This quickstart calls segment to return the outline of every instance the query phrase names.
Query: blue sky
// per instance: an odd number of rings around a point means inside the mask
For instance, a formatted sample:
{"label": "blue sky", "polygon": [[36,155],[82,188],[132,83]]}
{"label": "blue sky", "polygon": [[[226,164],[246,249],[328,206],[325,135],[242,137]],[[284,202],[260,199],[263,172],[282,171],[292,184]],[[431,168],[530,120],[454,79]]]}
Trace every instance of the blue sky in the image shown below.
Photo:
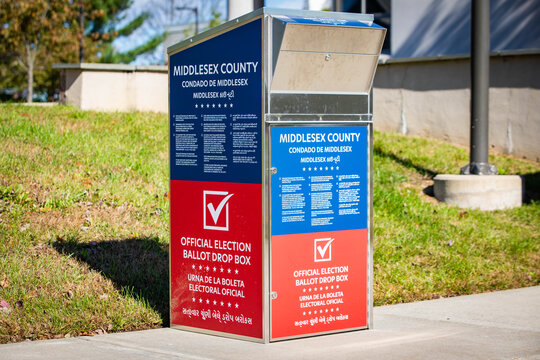
{"label": "blue sky", "polygon": [[[152,36],[164,31],[164,27],[170,25],[171,21],[171,16],[170,12],[171,0],[134,0],[132,7],[126,12],[124,21],[119,24],[120,27],[144,11],[149,11],[152,15],[141,28],[128,37],[120,38],[115,41],[114,45],[118,51],[123,52],[142,44]],[[227,0],[172,0],[175,7],[184,6],[198,6],[200,14],[200,23],[207,21],[213,8],[221,14],[224,22],[227,12]],[[138,65],[158,64],[163,63],[164,48],[161,46],[152,53],[139,56],[133,64]],[[266,7],[297,9],[303,9],[306,2],[305,0],[265,0]],[[190,23],[194,22],[193,12],[176,10],[173,15],[173,23],[178,24]]]}
{"label": "blue sky", "polygon": [[304,4],[304,0],[265,0],[265,6],[275,8],[282,8],[299,9],[303,9]]}

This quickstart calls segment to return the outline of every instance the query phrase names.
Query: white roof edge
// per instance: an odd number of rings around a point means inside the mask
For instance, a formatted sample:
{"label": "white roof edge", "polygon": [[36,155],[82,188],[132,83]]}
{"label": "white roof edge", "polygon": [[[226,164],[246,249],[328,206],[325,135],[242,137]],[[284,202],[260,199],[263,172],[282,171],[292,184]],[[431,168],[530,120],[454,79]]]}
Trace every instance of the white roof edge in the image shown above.
{"label": "white roof edge", "polygon": [[52,69],[66,70],[68,69],[79,70],[102,71],[136,72],[134,71],[159,72],[168,72],[168,67],[164,65],[148,65],[144,66],[123,64],[114,64],[92,63],[68,63],[64,64],[53,64]]}
{"label": "white roof edge", "polygon": [[[421,57],[415,57],[395,58],[384,56],[386,57],[380,57],[378,63],[380,65],[396,63],[407,63],[420,62],[439,61],[458,60],[469,59],[471,55],[467,54],[454,54],[450,55],[429,56]],[[540,49],[522,49],[518,50],[499,50],[490,52],[490,57],[518,56],[535,55],[540,55]]]}

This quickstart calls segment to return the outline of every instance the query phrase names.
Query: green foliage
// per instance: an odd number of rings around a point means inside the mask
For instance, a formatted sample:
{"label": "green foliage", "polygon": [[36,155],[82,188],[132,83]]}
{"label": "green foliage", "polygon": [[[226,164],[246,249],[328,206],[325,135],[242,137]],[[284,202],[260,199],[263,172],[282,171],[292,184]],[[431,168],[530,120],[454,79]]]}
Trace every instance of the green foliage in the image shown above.
{"label": "green foliage", "polygon": [[127,63],[131,62],[139,55],[152,51],[162,42],[163,38],[162,34],[153,37],[143,44],[133,49],[123,53],[118,53],[112,45],[112,42],[119,37],[125,37],[131,35],[135,30],[139,29],[150,16],[149,12],[144,12],[140,14],[124,26],[118,29],[118,24],[123,18],[124,11],[128,9],[132,4],[133,0],[112,0],[100,1],[84,0],[80,2],[81,8],[80,16],[84,17],[84,29],[79,29],[91,42],[85,45],[84,53],[89,53],[86,60],[97,61],[104,63]]}
{"label": "green foliage", "polygon": [[73,60],[69,53],[75,49],[74,30],[69,21],[74,15],[69,0],[46,0],[24,1],[8,0],[1,3],[0,10],[0,75],[0,87],[15,88],[21,89],[26,87],[29,91],[28,97],[31,101],[34,81],[42,87],[50,87],[50,66],[53,61]]}
{"label": "green foliage", "polygon": [[206,29],[208,30],[221,24],[222,22],[220,18],[221,18],[221,13],[218,12],[212,9],[211,13],[212,15],[212,16]]}
{"label": "green foliage", "polygon": [[136,57],[140,55],[154,50],[157,46],[163,42],[164,36],[162,33],[161,35],[157,35],[149,40],[145,43],[131,50],[122,53],[116,52],[112,46],[108,46],[105,50],[99,62],[106,63],[129,63],[133,61]]}
{"label": "green foliage", "polygon": [[146,11],[119,29],[118,24],[124,17],[124,13],[132,4],[132,0],[35,0],[31,1],[21,0],[3,0],[0,7],[0,88],[15,89],[17,98],[21,98],[23,90],[27,89],[29,100],[31,100],[34,86],[40,92],[46,90],[50,97],[58,87],[59,79],[59,72],[52,70],[52,63],[72,63],[81,60],[88,62],[102,62],[129,63],[139,55],[154,50],[162,40],[162,35],[157,35],[138,47],[124,53],[116,53],[112,45],[113,41],[120,36],[128,36],[141,27],[150,15]]}
{"label": "green foliage", "polygon": [[[223,23],[221,19],[221,13],[218,12],[213,9],[211,11],[211,17],[208,23],[208,25],[202,30],[208,30],[217,26]],[[186,38],[196,35],[195,34],[195,29],[194,25],[190,25],[183,31],[185,39]]]}
{"label": "green foliage", "polygon": [[125,26],[122,28],[118,30],[118,36],[127,36],[131,35],[134,31],[144,24],[144,22],[149,18],[149,14],[150,13],[146,12],[141,14]]}

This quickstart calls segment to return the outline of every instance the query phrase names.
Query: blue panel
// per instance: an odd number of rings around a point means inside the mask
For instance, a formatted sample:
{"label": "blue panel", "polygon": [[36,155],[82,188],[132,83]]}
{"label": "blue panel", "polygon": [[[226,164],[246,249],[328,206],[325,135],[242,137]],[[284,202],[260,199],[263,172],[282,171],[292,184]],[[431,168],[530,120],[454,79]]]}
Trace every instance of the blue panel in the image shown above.
{"label": "blue panel", "polygon": [[296,17],[292,16],[276,15],[275,17],[287,23],[314,25],[338,26],[353,27],[373,28],[378,29],[382,29],[382,27],[372,22],[367,22],[356,20],[351,20],[331,18],[315,17]]}
{"label": "blue panel", "polygon": [[315,126],[311,127],[273,127],[271,131],[271,165],[278,170],[272,177],[272,235],[280,235],[345,230],[362,229],[367,228],[367,129],[363,126]]}
{"label": "blue panel", "polygon": [[170,56],[169,72],[170,92],[170,148],[171,180],[179,180],[254,183],[261,183],[262,71],[262,21],[258,19]]}

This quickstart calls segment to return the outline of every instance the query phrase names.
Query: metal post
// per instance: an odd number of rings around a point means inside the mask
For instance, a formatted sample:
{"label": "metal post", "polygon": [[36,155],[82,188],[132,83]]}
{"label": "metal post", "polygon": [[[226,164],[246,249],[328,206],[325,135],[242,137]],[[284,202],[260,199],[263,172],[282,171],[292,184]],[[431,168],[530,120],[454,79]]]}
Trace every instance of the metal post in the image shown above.
{"label": "metal post", "polygon": [[489,154],[488,130],[489,122],[489,64],[490,60],[489,56],[490,50],[490,15],[489,0],[472,0],[471,33],[471,94],[470,163],[461,169],[462,174],[488,175],[497,174],[497,170],[495,166],[489,164],[488,154]]}
{"label": "metal post", "polygon": [[170,23],[172,26],[174,19],[174,8],[175,10],[174,0],[170,0]]}
{"label": "metal post", "polygon": [[254,0],[253,3],[253,10],[257,10],[256,9],[264,7],[264,0]]}
{"label": "metal post", "polygon": [[196,6],[194,9],[196,20],[195,30],[195,34],[196,36],[199,32],[199,20],[198,9]]}
{"label": "metal post", "polygon": [[199,21],[198,8],[196,7],[176,7],[176,10],[187,10],[192,11],[195,15],[195,34],[196,36],[199,32]]}

